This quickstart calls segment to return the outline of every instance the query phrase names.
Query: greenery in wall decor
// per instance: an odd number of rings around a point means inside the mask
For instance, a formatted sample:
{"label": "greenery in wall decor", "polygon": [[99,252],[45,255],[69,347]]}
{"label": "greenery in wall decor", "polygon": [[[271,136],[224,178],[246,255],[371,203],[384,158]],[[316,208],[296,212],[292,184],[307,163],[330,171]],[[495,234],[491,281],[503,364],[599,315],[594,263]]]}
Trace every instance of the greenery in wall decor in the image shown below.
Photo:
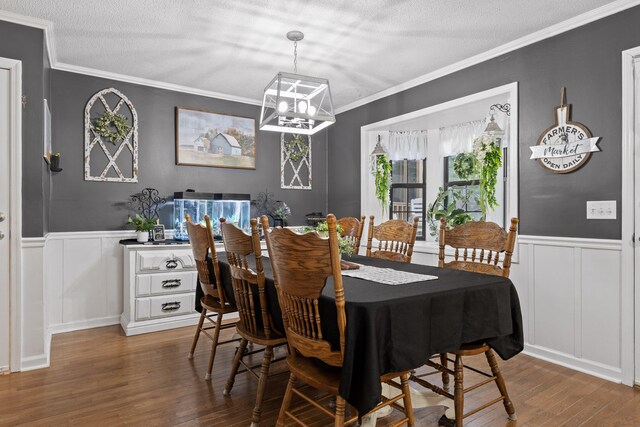
{"label": "greenery in wall decor", "polygon": [[479,202],[483,215],[484,220],[488,211],[493,209],[499,205],[495,195],[498,171],[502,164],[502,151],[499,142],[489,135],[484,134],[474,141],[473,148],[473,153],[477,162],[477,168],[480,178],[480,195]]}
{"label": "greenery in wall decor", "polygon": [[477,163],[475,155],[472,153],[460,153],[454,158],[453,165],[454,172],[463,180],[470,180],[477,171]]}
{"label": "greenery in wall decor", "polygon": [[127,122],[127,117],[107,111],[96,120],[94,128],[99,135],[107,139],[114,145],[118,142],[124,140],[132,127]]}
{"label": "greenery in wall decor", "polygon": [[380,203],[383,215],[385,214],[389,201],[389,194],[391,182],[391,176],[392,168],[391,163],[386,155],[380,155],[376,157],[375,182],[375,192],[376,198]]}
{"label": "greenery in wall decor", "polygon": [[308,143],[301,138],[300,135],[294,135],[294,138],[290,140],[285,142],[285,148],[290,160],[296,163],[306,157],[309,151],[309,147]]}

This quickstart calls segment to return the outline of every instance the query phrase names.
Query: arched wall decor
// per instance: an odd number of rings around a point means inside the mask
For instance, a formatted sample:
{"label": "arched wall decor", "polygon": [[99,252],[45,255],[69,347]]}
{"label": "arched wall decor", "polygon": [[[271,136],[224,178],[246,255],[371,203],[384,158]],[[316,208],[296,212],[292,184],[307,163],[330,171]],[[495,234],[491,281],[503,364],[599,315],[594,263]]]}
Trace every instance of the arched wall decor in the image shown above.
{"label": "arched wall decor", "polygon": [[[127,97],[115,88],[108,88],[100,91],[93,95],[85,107],[85,141],[84,145],[85,151],[84,159],[85,163],[84,176],[85,181],[114,182],[138,182],[138,122],[137,113],[133,105]],[[104,108],[104,112],[114,115],[118,114],[124,106],[128,109],[132,119],[132,123],[125,137],[113,144],[117,146],[112,154],[105,143],[112,143],[98,132],[92,119],[92,112],[97,112],[95,106],[101,104]],[[116,162],[126,147],[131,152],[132,160],[131,175],[126,177]],[[91,154],[98,154],[106,157],[107,163],[103,170],[97,176],[98,170],[92,174]],[[119,98],[116,105],[112,108],[104,96],[112,94]],[[114,171],[117,176],[108,176],[110,170]],[[97,145],[102,150],[97,150]],[[100,104],[95,103],[99,100]]]}
{"label": "arched wall decor", "polygon": [[306,135],[294,135],[293,139],[287,134],[289,138],[285,140],[285,134],[281,132],[281,189],[303,189],[308,190],[312,189],[312,158],[311,137]]}

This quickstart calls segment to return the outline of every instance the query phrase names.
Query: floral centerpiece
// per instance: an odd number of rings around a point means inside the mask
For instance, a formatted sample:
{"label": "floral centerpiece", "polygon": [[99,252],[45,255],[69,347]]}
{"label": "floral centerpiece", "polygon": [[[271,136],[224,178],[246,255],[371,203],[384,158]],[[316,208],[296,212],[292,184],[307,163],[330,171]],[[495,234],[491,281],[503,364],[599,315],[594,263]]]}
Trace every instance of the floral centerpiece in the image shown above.
{"label": "floral centerpiece", "polygon": [[[356,251],[352,243],[349,239],[342,237],[344,230],[341,225],[337,224],[336,229],[338,240],[338,248],[341,255],[345,255],[350,256]],[[325,238],[328,237],[328,225],[327,221],[322,221],[314,227],[304,227],[302,231],[306,233],[316,231],[320,236]]]}

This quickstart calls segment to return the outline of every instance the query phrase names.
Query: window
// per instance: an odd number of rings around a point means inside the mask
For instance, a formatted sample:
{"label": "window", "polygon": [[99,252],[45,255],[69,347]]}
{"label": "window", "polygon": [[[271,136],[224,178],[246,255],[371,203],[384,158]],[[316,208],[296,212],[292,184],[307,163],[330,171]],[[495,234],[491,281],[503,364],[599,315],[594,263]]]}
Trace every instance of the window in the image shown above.
{"label": "window", "polygon": [[406,160],[392,161],[392,168],[391,203],[389,211],[390,219],[399,219],[411,222],[414,216],[419,216],[417,235],[417,240],[425,240],[425,225],[426,159],[421,160]]}
{"label": "window", "polygon": [[447,197],[445,204],[446,208],[452,203],[456,203],[456,208],[461,209],[468,213],[474,220],[481,220],[482,216],[482,212],[478,201],[480,188],[478,176],[471,176],[469,180],[464,180],[457,175],[453,167],[453,163],[456,156],[444,157],[444,190],[451,190],[452,197]]}

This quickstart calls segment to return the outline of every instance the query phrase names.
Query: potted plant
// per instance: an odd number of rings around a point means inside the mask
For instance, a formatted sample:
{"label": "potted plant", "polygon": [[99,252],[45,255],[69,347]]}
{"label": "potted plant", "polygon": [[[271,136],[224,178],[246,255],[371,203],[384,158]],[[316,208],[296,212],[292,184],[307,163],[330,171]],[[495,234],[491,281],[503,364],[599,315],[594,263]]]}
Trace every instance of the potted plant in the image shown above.
{"label": "potted plant", "polygon": [[449,229],[473,220],[473,218],[463,209],[456,207],[460,204],[467,204],[469,196],[466,196],[462,190],[452,187],[445,190],[443,187],[440,187],[437,197],[428,210],[428,214],[427,219],[431,235],[437,240],[441,217],[445,217],[446,221],[446,228]]}
{"label": "potted plant", "polygon": [[291,215],[291,210],[285,202],[276,202],[278,203],[276,207],[273,212],[274,226],[285,226],[287,218]]}
{"label": "potted plant", "polygon": [[148,242],[149,238],[149,232],[152,231],[157,220],[152,218],[145,218],[138,214],[137,213],[133,219],[130,215],[128,218],[127,225],[131,225],[136,229],[137,235],[137,241],[141,243]]}

